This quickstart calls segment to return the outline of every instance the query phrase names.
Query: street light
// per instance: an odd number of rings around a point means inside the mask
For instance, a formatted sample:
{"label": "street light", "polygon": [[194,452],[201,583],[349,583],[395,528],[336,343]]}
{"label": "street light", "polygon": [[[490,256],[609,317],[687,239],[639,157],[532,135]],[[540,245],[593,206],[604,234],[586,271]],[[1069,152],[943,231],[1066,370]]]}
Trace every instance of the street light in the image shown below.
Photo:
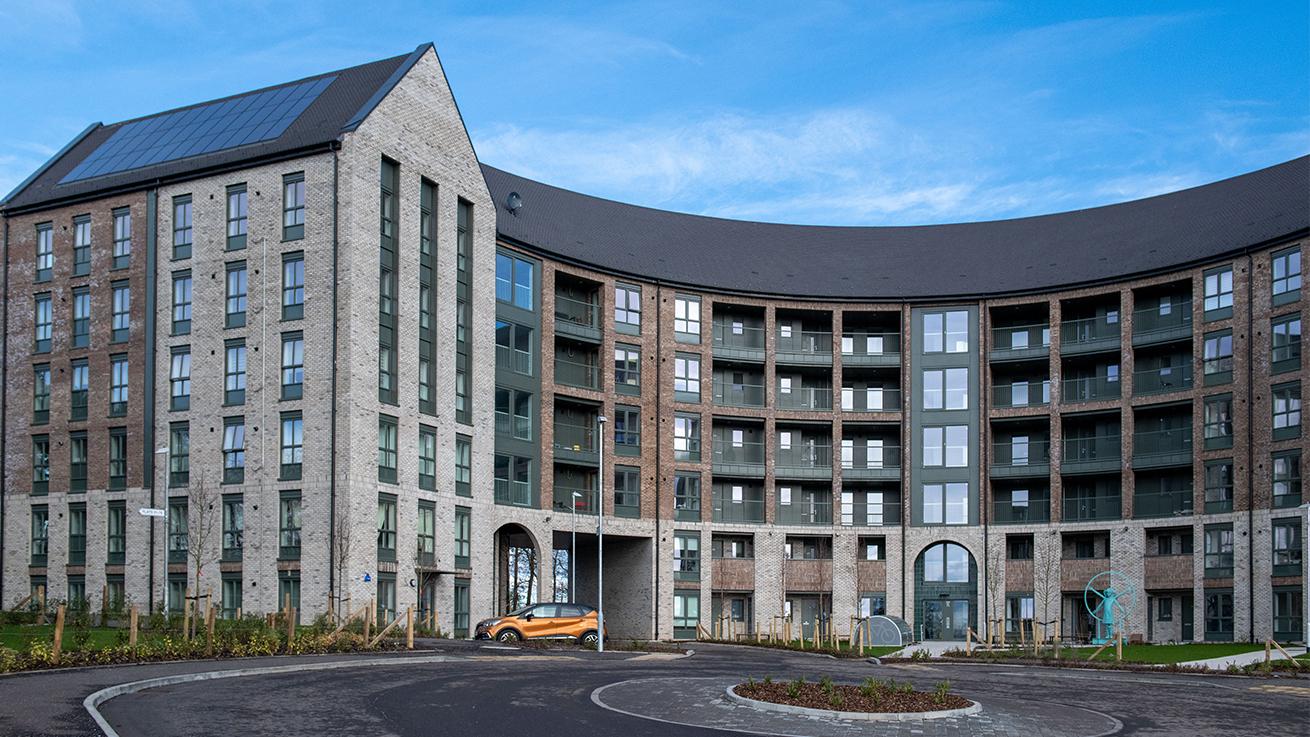
{"label": "street light", "polygon": [[571,506],[571,534],[569,600],[570,603],[576,603],[576,508],[578,501],[582,496],[581,492],[573,491],[572,496],[573,500]]}
{"label": "street light", "polygon": [[598,415],[597,419],[599,434],[598,491],[598,506],[597,510],[598,518],[598,588],[597,592],[598,634],[598,652],[603,652],[605,633],[603,607],[603,529],[604,507],[603,503],[605,470],[604,453],[605,425],[608,419],[603,415]]}

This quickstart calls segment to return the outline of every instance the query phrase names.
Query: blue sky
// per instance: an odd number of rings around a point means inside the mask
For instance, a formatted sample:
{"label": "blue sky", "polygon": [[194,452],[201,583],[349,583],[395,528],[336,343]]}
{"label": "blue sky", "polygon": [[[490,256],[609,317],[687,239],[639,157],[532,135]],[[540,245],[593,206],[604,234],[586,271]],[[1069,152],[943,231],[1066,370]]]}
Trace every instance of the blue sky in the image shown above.
{"label": "blue sky", "polygon": [[482,161],[557,185],[639,204],[712,215],[786,222],[849,224],[908,224],[1019,216],[1102,204],[1178,189],[1260,168],[1310,152],[1310,4],[1304,0],[1247,2],[818,2],[528,3],[200,2],[148,0],[134,3],[0,0],[0,192],[6,192],[91,121],[111,122],[409,51],[420,42],[435,41]]}

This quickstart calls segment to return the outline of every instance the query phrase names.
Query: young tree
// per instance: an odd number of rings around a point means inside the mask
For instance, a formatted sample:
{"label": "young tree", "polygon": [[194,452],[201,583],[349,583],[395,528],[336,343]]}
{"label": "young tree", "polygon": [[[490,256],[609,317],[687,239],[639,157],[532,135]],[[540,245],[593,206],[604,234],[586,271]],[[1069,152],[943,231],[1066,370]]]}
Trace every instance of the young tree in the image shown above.
{"label": "young tree", "polygon": [[346,579],[353,538],[349,515],[344,504],[340,504],[333,512],[334,537],[332,543],[334,558],[336,592],[328,592],[335,611],[338,617],[349,616],[349,611],[342,611],[343,605],[348,606],[349,598],[347,594]]}
{"label": "young tree", "polygon": [[1040,612],[1040,620],[1043,624],[1052,623],[1056,634],[1060,632],[1060,601],[1062,593],[1061,576],[1061,565],[1062,553],[1057,540],[1056,545],[1034,546],[1034,563],[1033,586],[1035,611]]}
{"label": "young tree", "polygon": [[[216,559],[217,555],[210,551],[215,533],[219,532],[219,527],[216,523],[221,512],[221,507],[217,490],[205,482],[203,476],[199,476],[188,488],[187,555],[191,561],[193,570],[196,596],[203,590],[203,572],[207,563]],[[197,606],[196,617],[192,618],[193,631],[200,613]]]}

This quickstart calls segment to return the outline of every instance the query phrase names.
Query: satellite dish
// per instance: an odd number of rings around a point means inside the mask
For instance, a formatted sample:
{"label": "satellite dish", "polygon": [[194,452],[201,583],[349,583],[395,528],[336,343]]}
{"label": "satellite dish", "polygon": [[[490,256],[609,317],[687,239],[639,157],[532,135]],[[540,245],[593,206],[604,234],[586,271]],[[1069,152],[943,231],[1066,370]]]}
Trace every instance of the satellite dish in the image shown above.
{"label": "satellite dish", "polygon": [[506,207],[511,213],[517,215],[517,211],[522,207],[522,197],[515,191],[509,194],[506,201]]}

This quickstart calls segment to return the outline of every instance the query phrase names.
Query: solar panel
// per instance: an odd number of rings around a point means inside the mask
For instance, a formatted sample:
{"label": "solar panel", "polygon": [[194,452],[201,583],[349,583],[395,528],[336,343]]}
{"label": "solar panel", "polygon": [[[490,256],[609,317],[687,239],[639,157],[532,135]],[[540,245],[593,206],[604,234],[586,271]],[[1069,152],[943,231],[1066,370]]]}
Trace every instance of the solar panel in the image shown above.
{"label": "solar panel", "polygon": [[60,180],[64,183],[119,172],[277,138],[335,79],[335,75],[241,96],[223,101],[156,116],[123,125]]}

